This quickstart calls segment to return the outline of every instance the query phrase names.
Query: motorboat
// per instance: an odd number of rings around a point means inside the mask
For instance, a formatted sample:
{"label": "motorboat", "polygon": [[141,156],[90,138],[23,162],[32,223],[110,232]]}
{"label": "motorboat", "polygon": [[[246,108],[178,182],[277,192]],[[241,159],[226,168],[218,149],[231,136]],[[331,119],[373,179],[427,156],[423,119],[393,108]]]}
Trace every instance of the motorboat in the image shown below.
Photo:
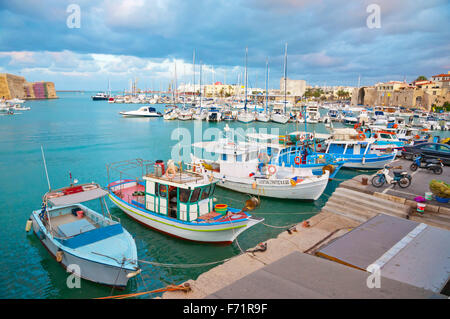
{"label": "motorboat", "polygon": [[134,111],[122,111],[118,113],[122,115],[122,116],[127,117],[159,117],[164,116],[159,112],[157,112],[155,108],[147,106],[144,106]]}
{"label": "motorboat", "polygon": [[[32,212],[26,226],[27,231],[32,230],[50,254],[65,268],[79,277],[93,282],[118,288],[125,288],[129,279],[140,273],[135,242],[131,235],[121,224],[119,219],[111,215],[106,205],[105,198],[109,193],[93,182],[85,184],[77,185],[72,184],[67,187],[51,190],[44,195],[41,208]],[[81,203],[100,199],[101,213],[95,211]]]}
{"label": "motorboat", "polygon": [[110,95],[104,92],[98,92],[98,93],[90,98],[93,98],[91,99],[95,101],[102,100],[108,100],[110,96]]}

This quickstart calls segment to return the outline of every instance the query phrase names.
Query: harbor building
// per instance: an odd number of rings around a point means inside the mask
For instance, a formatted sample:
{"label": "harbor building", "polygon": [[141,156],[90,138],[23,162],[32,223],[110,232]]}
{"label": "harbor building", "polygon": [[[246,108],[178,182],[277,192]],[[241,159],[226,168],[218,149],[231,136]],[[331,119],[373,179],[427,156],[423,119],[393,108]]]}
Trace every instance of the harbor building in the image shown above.
{"label": "harbor building", "polygon": [[4,98],[6,100],[15,98],[22,99],[50,99],[57,98],[54,82],[47,82],[43,81],[37,82],[27,82],[25,78],[21,76],[5,73],[0,73],[0,98]]}

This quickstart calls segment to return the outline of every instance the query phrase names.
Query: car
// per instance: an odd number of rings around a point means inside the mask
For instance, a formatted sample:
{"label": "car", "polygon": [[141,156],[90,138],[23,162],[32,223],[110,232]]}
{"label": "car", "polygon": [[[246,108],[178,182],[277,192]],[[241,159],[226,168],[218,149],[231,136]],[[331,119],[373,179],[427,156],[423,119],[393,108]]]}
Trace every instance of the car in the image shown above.
{"label": "car", "polygon": [[440,158],[445,165],[450,165],[450,145],[438,143],[422,143],[418,145],[408,146],[404,146],[402,150],[402,154],[405,159],[415,159],[422,154],[427,157],[432,158]]}

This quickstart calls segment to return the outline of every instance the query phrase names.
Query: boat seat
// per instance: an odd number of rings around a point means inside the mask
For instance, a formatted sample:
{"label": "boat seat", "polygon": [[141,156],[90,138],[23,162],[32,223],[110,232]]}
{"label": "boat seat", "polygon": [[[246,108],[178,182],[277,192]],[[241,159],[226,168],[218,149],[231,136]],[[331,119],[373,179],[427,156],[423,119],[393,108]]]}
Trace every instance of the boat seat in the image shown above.
{"label": "boat seat", "polygon": [[77,235],[81,233],[95,229],[96,227],[90,223],[87,219],[83,218],[73,222],[64,224],[57,227],[58,229],[58,233],[64,237],[71,237]]}

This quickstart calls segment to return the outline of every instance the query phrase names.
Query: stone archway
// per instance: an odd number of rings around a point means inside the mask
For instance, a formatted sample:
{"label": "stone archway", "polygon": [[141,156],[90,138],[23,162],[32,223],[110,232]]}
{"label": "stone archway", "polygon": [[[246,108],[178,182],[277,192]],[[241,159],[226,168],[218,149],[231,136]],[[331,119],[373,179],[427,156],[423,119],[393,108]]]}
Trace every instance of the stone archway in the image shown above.
{"label": "stone archway", "polygon": [[358,91],[358,95],[356,96],[358,96],[357,103],[359,105],[364,105],[364,102],[365,92],[364,88],[360,88]]}
{"label": "stone archway", "polygon": [[415,107],[417,107],[422,108],[423,106],[423,101],[422,96],[417,96],[415,99]]}

